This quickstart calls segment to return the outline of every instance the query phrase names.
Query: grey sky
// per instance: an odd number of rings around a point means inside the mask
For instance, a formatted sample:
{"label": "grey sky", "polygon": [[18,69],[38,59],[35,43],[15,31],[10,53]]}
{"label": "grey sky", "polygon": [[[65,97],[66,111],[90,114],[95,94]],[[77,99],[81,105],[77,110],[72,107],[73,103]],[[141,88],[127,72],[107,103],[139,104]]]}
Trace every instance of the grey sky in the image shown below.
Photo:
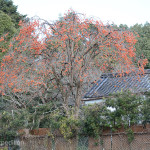
{"label": "grey sky", "polygon": [[108,22],[113,22],[116,24],[126,24],[130,26],[137,23],[141,24],[140,23],[144,24],[146,21],[150,22],[150,0],[13,0],[14,4],[19,6],[18,7],[18,11],[23,14],[27,14],[30,18],[36,15],[40,17],[41,18],[48,20],[54,20],[58,19],[59,15],[63,15],[70,8],[80,13],[84,13],[88,17],[94,17],[99,19],[105,23]]}

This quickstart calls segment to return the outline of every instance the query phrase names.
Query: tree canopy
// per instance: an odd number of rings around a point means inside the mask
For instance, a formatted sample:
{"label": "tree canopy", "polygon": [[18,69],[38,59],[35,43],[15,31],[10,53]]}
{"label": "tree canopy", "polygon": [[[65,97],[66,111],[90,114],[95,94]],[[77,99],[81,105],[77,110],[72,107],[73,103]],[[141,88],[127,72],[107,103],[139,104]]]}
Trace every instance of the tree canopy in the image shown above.
{"label": "tree canopy", "polygon": [[2,53],[3,50],[3,52],[8,50],[8,44],[11,39],[16,32],[19,27],[19,21],[23,19],[24,18],[26,17],[22,15],[17,12],[17,6],[15,6],[11,0],[0,0],[0,38],[4,38],[5,36],[5,40],[4,41],[0,43],[0,63],[2,58],[5,53]]}
{"label": "tree canopy", "polygon": [[[69,105],[75,105],[75,116],[78,116],[83,89],[88,81],[94,81],[98,79],[98,73],[99,74],[108,70],[118,72],[122,75],[124,72],[128,73],[132,71],[137,71],[134,61],[136,57],[136,50],[134,46],[137,40],[134,33],[127,31],[120,31],[113,28],[113,26],[105,25],[99,20],[88,19],[85,17],[79,15],[73,11],[69,11],[61,20],[52,24],[46,21],[38,20],[32,20],[26,23],[20,23],[21,27],[19,34],[15,37],[13,39],[9,45],[9,52],[3,59],[1,65],[0,90],[3,95],[7,95],[8,101],[12,101],[16,107],[25,107],[36,99],[36,103],[46,103],[49,101],[59,99],[63,105],[64,109],[69,113]],[[147,61],[146,59],[138,61],[138,72],[143,72],[145,66]],[[109,68],[109,64],[113,61],[115,62],[112,68]]]}
{"label": "tree canopy", "polygon": [[11,19],[8,15],[1,11],[0,12],[0,37],[5,37],[5,41],[1,42],[0,45],[1,49],[0,50],[0,62],[2,58],[2,56],[5,54],[3,53],[2,52],[6,51],[8,47],[8,43],[11,38],[16,31],[15,27],[12,21],[11,20]]}
{"label": "tree canopy", "polygon": [[137,56],[140,58],[144,58],[144,57],[148,59],[148,63],[145,68],[148,68],[146,69],[150,68],[150,23],[146,22],[148,23],[143,24],[145,25],[137,24],[132,27],[131,26],[131,31],[136,31],[139,35],[138,39],[137,37],[138,42],[135,45],[135,47],[137,51]]}
{"label": "tree canopy", "polygon": [[18,25],[20,20],[24,20],[22,19],[26,16],[25,15],[21,15],[17,10],[17,6],[14,5],[12,0],[0,0],[0,11],[4,12],[6,14],[11,18],[13,23],[14,23],[15,27],[18,28],[19,26]]}

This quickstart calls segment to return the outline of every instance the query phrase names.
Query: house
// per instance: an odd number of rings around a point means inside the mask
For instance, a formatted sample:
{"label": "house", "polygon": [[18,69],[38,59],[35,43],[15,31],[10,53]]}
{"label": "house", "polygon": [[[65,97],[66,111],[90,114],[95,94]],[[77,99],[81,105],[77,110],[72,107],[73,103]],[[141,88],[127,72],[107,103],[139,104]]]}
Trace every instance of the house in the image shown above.
{"label": "house", "polygon": [[102,74],[100,78],[97,82],[84,96],[82,100],[83,103],[88,104],[100,102],[102,102],[104,97],[108,97],[111,94],[123,91],[129,90],[133,93],[141,93],[145,92],[150,91],[150,69],[146,69],[144,74],[135,74],[137,73],[123,74],[125,75],[121,77],[120,74],[116,73],[114,74],[110,73],[106,74]]}

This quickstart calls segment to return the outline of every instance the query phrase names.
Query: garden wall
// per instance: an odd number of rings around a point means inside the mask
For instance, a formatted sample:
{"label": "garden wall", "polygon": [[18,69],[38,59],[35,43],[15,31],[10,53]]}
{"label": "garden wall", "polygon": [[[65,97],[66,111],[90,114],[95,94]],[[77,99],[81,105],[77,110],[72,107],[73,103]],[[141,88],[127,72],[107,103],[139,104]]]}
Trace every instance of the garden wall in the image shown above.
{"label": "garden wall", "polygon": [[62,135],[57,135],[53,138],[45,135],[39,135],[21,136],[20,141],[22,150],[150,150],[150,125],[149,125],[145,128],[142,127],[144,126],[133,126],[132,129],[134,132],[134,140],[130,143],[129,144],[128,137],[124,131],[124,129],[121,129],[111,134],[111,130],[109,129],[104,132],[102,136],[100,136],[96,139],[90,137],[82,136],[81,136],[76,139],[69,140],[69,141],[64,139]]}

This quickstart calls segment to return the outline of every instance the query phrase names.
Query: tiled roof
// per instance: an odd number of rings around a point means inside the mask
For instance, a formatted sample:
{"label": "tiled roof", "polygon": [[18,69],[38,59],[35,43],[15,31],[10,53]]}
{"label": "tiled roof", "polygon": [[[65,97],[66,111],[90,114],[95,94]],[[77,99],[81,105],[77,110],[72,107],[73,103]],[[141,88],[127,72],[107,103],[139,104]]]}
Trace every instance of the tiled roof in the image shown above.
{"label": "tiled roof", "polygon": [[145,70],[145,74],[143,75],[139,75],[133,74],[127,75],[127,74],[122,77],[117,76],[117,74],[103,74],[100,78],[100,79],[90,90],[84,97],[86,99],[94,99],[98,98],[105,97],[109,96],[111,94],[122,91],[129,90],[135,93],[145,92],[150,90],[150,69],[146,69],[148,70]]}

